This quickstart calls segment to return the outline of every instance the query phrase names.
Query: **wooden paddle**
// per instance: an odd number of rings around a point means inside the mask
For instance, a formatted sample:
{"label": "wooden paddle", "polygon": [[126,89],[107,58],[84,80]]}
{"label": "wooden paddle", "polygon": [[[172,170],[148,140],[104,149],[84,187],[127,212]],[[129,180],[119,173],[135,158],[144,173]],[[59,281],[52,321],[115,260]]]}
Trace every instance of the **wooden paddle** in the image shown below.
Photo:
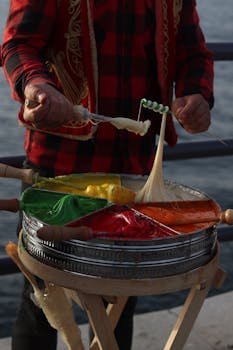
{"label": "wooden paddle", "polygon": [[[225,223],[229,225],[233,225],[233,209],[228,209],[224,211],[217,211],[218,206],[214,207],[211,200],[204,200],[200,201],[184,201],[176,202],[174,203],[179,203],[177,207],[173,202],[169,203],[168,202],[150,203],[145,204],[143,203],[139,203],[133,206],[133,208],[146,215],[151,217],[156,220],[168,226],[173,226],[190,224],[208,222],[216,222]],[[17,212],[20,208],[20,200],[13,198],[11,199],[0,199],[0,210],[13,212]],[[187,209],[191,208],[191,212]]]}
{"label": "wooden paddle", "polygon": [[33,169],[23,169],[10,166],[6,164],[0,163],[0,177],[5,178],[12,178],[21,180],[26,183],[31,185],[32,184],[35,182],[35,178],[39,177],[38,176],[37,173],[34,172]]}
{"label": "wooden paddle", "polygon": [[[73,227],[46,225],[37,231],[38,238],[49,241],[59,241],[73,239],[83,240],[85,241],[94,238],[103,237],[103,236],[107,237],[111,237],[111,233],[109,234],[100,232],[100,233],[97,232],[95,233],[89,228],[85,226]],[[174,221],[169,223],[170,224],[166,226],[175,226],[191,224],[195,223],[212,222],[216,222],[226,223],[232,226],[233,222],[233,209],[227,209],[226,211],[219,213],[221,214],[217,217],[213,215],[212,217],[202,219],[194,218],[193,221],[191,217],[188,222],[187,218],[182,219],[181,217]]]}
{"label": "wooden paddle", "polygon": [[229,225],[233,225],[233,209],[228,209],[222,212],[221,209],[211,198],[206,200],[183,201],[167,202],[139,203],[134,204],[133,208],[137,210],[145,215],[149,216],[167,226],[180,226],[184,225],[201,223],[210,222],[216,222],[225,223]]}
{"label": "wooden paddle", "polygon": [[0,210],[4,211],[15,212],[19,211],[20,207],[20,201],[18,199],[14,198],[12,199],[0,199]]}
{"label": "wooden paddle", "polygon": [[58,176],[54,178],[50,178],[41,176],[36,172],[32,169],[26,169],[18,168],[1,163],[0,164],[0,177],[5,178],[19,179],[28,184],[31,185],[35,184],[39,182],[44,182],[53,185],[54,183],[58,185],[80,191],[81,190],[85,190],[87,186],[91,184],[94,185],[101,185],[105,183],[118,184],[119,186],[121,182],[120,180],[120,176],[116,174],[98,173],[87,173],[71,174],[62,176]]}
{"label": "wooden paddle", "polygon": [[42,227],[37,231],[37,235],[40,239],[48,241],[61,241],[65,240],[76,239],[86,241],[91,239],[97,236],[89,227],[84,226],[74,227],[70,227],[51,225],[47,225]]}

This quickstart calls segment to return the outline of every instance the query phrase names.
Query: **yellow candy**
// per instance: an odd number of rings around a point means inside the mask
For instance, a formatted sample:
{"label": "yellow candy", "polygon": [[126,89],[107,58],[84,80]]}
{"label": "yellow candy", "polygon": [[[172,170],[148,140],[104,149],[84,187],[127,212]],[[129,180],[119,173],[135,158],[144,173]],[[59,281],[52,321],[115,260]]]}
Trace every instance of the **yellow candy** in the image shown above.
{"label": "yellow candy", "polygon": [[106,190],[99,185],[90,185],[88,186],[87,187],[85,191],[83,191],[84,196],[85,195],[92,196],[102,198],[106,198]]}
{"label": "yellow candy", "polygon": [[[84,174],[79,176],[77,175],[59,176],[53,179],[49,178],[35,184],[34,187],[39,187],[37,188],[53,191],[83,195],[92,197],[91,196],[99,198],[104,198],[108,200],[113,203],[120,204],[125,204],[134,202],[135,197],[135,193],[131,190],[124,187],[120,185],[120,180],[118,175],[100,175],[94,176],[94,174]],[[104,179],[106,182],[102,182]]]}
{"label": "yellow candy", "polygon": [[85,194],[89,196],[91,196],[108,199],[110,202],[118,204],[125,204],[129,203],[134,202],[135,197],[135,193],[133,191],[126,188],[120,185],[112,184],[102,184],[104,185],[97,186],[89,185],[84,193]]}

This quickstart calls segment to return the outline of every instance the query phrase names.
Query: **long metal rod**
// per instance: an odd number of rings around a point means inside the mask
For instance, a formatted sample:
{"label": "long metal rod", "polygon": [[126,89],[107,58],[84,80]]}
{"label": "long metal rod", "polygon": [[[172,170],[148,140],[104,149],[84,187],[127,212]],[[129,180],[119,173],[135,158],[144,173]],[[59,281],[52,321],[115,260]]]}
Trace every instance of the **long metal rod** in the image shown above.
{"label": "long metal rod", "polygon": [[[208,49],[214,53],[214,59],[218,61],[219,60],[223,61],[226,60],[233,60],[233,43],[226,42],[228,43],[222,42],[210,42],[212,43],[207,43],[207,45]],[[0,59],[0,67],[1,65],[1,57]]]}
{"label": "long metal rod", "polygon": [[215,62],[216,61],[232,61],[233,59],[233,42],[229,43],[222,42],[214,42],[210,43],[207,43],[207,46],[209,50],[213,52]]}
{"label": "long metal rod", "polygon": [[21,155],[17,155],[19,156],[14,156],[0,157],[0,163],[3,163],[14,167],[21,168],[25,159],[25,156]]}
{"label": "long metal rod", "polygon": [[[179,143],[173,148],[166,145],[164,147],[164,160],[167,161],[183,160],[184,159],[217,157],[218,156],[229,156],[233,155],[233,139],[222,139],[226,145],[223,144],[218,141],[205,141],[187,142],[183,142]],[[22,154],[18,156],[0,157],[0,163],[2,163],[17,167],[21,167],[25,158]]]}
{"label": "long metal rod", "polygon": [[233,139],[224,139],[224,144],[218,141],[207,141],[185,142],[179,143],[174,147],[172,148],[166,145],[164,147],[164,160],[168,161],[173,160],[173,161],[178,160],[197,158],[224,156],[228,156],[233,155]]}

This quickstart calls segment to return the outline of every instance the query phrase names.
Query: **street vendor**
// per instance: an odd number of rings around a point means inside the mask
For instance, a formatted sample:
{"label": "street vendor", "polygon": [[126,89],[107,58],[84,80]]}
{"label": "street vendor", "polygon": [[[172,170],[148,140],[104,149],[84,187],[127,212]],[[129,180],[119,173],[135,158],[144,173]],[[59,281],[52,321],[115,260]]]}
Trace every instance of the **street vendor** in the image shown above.
{"label": "street vendor", "polygon": [[[2,66],[6,77],[11,87],[13,98],[20,102],[19,123],[25,126],[25,146],[26,160],[24,166],[32,168],[44,176],[54,176],[73,173],[90,172],[137,174],[149,174],[155,157],[155,135],[159,133],[161,120],[153,111],[143,110],[141,114],[141,120],[151,120],[151,126],[144,137],[124,130],[119,130],[109,123],[93,124],[80,119],[73,120],[73,105],[82,105],[92,112],[100,113],[112,117],[129,117],[137,119],[140,101],[143,97],[169,106],[180,124],[190,133],[198,133],[206,131],[210,124],[210,109],[213,105],[213,55],[207,50],[204,37],[200,27],[195,0],[146,0],[142,1],[110,0],[79,0],[75,1],[63,0],[11,0],[1,51]],[[56,349],[56,331],[50,326],[42,312],[30,298],[32,287],[26,280],[22,298],[13,334],[12,350],[52,350]],[[136,298],[129,298],[115,332],[120,350],[130,350],[131,346]],[[167,120],[165,139],[170,146],[174,146],[178,140],[171,114]]]}

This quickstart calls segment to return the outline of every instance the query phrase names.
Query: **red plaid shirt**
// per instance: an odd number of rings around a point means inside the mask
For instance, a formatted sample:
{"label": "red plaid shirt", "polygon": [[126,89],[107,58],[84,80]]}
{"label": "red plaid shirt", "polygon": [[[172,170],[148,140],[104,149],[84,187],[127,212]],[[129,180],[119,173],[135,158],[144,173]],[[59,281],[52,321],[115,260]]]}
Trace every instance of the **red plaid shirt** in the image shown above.
{"label": "red plaid shirt", "polygon": [[[137,116],[140,101],[142,97],[160,102],[160,93],[156,76],[157,60],[155,56],[155,22],[156,0],[108,0],[106,1],[94,1],[94,26],[98,56],[99,82],[99,112],[111,116]],[[152,125],[144,138],[123,130],[118,130],[111,125],[106,123],[100,125],[92,140],[86,141],[71,140],[36,131],[26,130],[25,149],[29,164],[39,169],[42,175],[52,176],[56,175],[81,172],[104,172],[145,174],[149,173],[153,162],[155,149],[155,134],[159,133],[160,119],[155,113],[145,110],[142,115],[142,119],[151,119]],[[2,60],[4,71],[13,91],[13,97],[23,103],[23,90],[29,80],[36,77],[42,81],[52,84],[56,84],[45,64],[47,58],[46,54],[56,18],[56,1],[23,0],[19,1],[13,0],[5,31],[4,40],[2,47]],[[206,49],[203,35],[200,28],[194,0],[184,0],[177,40],[177,60],[174,64],[176,73],[176,96],[181,96],[194,93],[201,93],[212,105],[213,101],[212,90],[212,80],[213,74],[212,57]]]}

